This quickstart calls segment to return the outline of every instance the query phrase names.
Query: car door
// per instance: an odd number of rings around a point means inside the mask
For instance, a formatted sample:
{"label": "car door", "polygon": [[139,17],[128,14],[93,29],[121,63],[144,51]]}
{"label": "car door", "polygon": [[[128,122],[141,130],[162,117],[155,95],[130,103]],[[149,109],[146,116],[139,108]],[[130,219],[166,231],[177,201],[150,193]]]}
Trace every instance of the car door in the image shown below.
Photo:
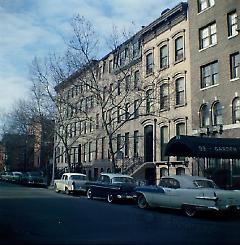
{"label": "car door", "polygon": [[160,182],[160,186],[163,187],[165,195],[163,197],[162,195],[161,201],[159,196],[159,204],[161,204],[161,206],[172,208],[177,208],[180,204],[180,192],[181,194],[180,186],[179,182],[176,179],[172,178],[165,178]]}

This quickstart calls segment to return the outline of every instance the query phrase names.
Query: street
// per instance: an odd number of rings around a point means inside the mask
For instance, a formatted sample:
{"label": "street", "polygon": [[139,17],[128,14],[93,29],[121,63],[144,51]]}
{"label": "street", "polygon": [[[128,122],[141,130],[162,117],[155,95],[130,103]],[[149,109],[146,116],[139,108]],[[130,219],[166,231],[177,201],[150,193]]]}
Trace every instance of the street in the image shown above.
{"label": "street", "polygon": [[180,212],[169,210],[141,210],[136,205],[129,203],[124,203],[110,204],[103,200],[89,200],[84,196],[77,195],[73,196],[57,193],[50,189],[21,186],[0,182],[0,244],[174,244],[239,244],[240,237],[239,236],[240,218],[216,216],[207,217],[206,215],[195,218],[190,218],[185,216]]}

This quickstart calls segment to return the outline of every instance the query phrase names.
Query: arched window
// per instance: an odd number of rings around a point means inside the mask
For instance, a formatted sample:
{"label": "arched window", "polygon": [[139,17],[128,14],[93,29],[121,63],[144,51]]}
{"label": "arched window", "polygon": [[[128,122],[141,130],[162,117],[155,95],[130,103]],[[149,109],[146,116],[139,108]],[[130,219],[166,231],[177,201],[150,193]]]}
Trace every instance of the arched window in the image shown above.
{"label": "arched window", "polygon": [[184,175],[185,173],[185,169],[182,167],[178,167],[176,170],[176,175]]}
{"label": "arched window", "polygon": [[220,125],[223,123],[222,112],[222,107],[220,102],[215,102],[212,107],[212,124],[213,126]]}
{"label": "arched window", "polygon": [[233,123],[240,123],[240,97],[238,97],[234,99],[232,105],[232,113]]}
{"label": "arched window", "polygon": [[163,161],[167,161],[168,159],[167,155],[166,157],[165,154],[165,149],[168,142],[169,141],[168,126],[162,126],[160,130],[161,136],[160,141],[161,139],[160,145],[161,143],[161,160]]}
{"label": "arched window", "polygon": [[185,89],[184,82],[184,78],[178,78],[175,83],[176,89],[175,87],[176,91],[175,90],[176,94],[176,105],[183,105],[184,103],[184,89],[185,91],[184,87]]}
{"label": "arched window", "polygon": [[182,37],[178,37],[175,41],[175,61],[179,61],[183,59],[183,37],[181,36]]}
{"label": "arched window", "polygon": [[154,90],[150,89],[146,91],[146,113],[148,114],[152,112],[153,112],[153,91]]}
{"label": "arched window", "polygon": [[183,122],[179,123],[177,123],[176,126],[176,135],[185,135],[186,134],[185,123]]}
{"label": "arched window", "polygon": [[160,108],[161,110],[166,109],[167,109],[168,103],[168,84],[164,83],[166,84],[161,85],[160,88]]}
{"label": "arched window", "polygon": [[207,104],[205,104],[201,106],[200,111],[200,127],[205,127],[209,126],[209,110]]}
{"label": "arched window", "polygon": [[160,170],[160,177],[167,176],[168,174],[168,169],[166,167],[162,167]]}
{"label": "arched window", "polygon": [[153,72],[153,53],[149,53],[146,57],[146,73],[147,75]]}
{"label": "arched window", "polygon": [[168,50],[167,45],[165,45],[161,47],[160,50],[160,67],[161,69],[166,68],[167,68],[168,64]]}

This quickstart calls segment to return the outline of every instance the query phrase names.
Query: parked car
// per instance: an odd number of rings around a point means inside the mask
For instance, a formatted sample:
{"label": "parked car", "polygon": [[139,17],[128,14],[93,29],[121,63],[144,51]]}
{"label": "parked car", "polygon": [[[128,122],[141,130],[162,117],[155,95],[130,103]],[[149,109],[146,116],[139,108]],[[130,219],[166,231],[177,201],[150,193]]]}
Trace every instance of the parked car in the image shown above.
{"label": "parked car", "polygon": [[29,171],[31,172],[27,172],[23,173],[21,180],[21,183],[24,184],[32,185],[47,186],[47,182],[46,179],[41,172],[35,171]]}
{"label": "parked car", "polygon": [[178,175],[176,176],[170,176],[162,177],[158,186],[148,186],[140,187],[136,188],[135,196],[137,200],[137,203],[140,208],[155,207],[161,207],[177,209],[181,209],[189,216],[194,216],[198,210],[214,210],[218,211],[231,210],[240,210],[240,192],[231,190],[232,191],[219,189],[213,181],[203,177],[195,176]]}
{"label": "parked car", "polygon": [[11,181],[16,183],[20,183],[22,180],[23,173],[22,172],[14,171],[12,172]]}
{"label": "parked car", "polygon": [[12,172],[7,172],[9,171],[2,173],[1,177],[2,175],[1,179],[2,177],[2,180],[10,182],[8,181],[11,181],[13,175]]}
{"label": "parked car", "polygon": [[92,182],[88,182],[86,183],[87,193],[87,198],[90,199],[97,197],[106,198],[109,203],[111,203],[116,200],[119,199],[133,199],[133,195],[135,187],[135,182],[134,180],[131,176],[119,174],[103,173],[101,173],[97,181]]}
{"label": "parked car", "polygon": [[56,192],[62,191],[68,194],[76,192],[86,192],[86,185],[87,179],[85,174],[75,173],[64,173],[61,178],[60,180],[55,180],[54,183],[54,188]]}

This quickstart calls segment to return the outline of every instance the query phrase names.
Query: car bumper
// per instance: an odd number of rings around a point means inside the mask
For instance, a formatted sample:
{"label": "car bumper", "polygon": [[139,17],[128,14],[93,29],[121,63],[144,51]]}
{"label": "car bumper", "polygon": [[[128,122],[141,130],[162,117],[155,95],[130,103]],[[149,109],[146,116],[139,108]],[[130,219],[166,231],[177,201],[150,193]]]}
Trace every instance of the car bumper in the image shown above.
{"label": "car bumper", "polygon": [[127,200],[131,199],[130,200],[134,198],[133,195],[127,194],[118,194],[116,197],[119,199],[129,199]]}

